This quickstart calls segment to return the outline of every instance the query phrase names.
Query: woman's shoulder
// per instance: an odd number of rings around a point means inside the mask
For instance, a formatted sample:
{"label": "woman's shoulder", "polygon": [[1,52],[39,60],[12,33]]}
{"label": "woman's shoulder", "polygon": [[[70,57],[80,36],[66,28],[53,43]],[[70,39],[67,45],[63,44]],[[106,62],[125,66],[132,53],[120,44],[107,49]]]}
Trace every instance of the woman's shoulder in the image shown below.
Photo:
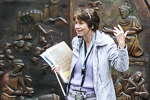
{"label": "woman's shoulder", "polygon": [[80,37],[76,36],[72,39],[72,46],[74,43],[78,43],[79,42],[79,38]]}
{"label": "woman's shoulder", "polygon": [[77,36],[75,36],[72,40],[72,48],[79,48],[80,44],[82,40],[82,38],[80,38]]}
{"label": "woman's shoulder", "polygon": [[114,41],[111,36],[101,31],[97,31],[96,34],[97,32],[97,40],[102,41],[100,42],[105,42],[107,44]]}
{"label": "woman's shoulder", "polygon": [[72,42],[78,41],[79,38],[76,36],[74,38],[73,36]]}

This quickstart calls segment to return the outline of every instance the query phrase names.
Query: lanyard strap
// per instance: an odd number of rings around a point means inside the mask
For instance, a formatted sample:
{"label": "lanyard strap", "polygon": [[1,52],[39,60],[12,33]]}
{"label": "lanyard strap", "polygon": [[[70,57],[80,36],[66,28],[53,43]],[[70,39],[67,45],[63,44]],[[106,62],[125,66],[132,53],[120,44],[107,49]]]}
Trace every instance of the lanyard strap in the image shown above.
{"label": "lanyard strap", "polygon": [[86,73],[86,62],[89,55],[92,50],[94,44],[95,38],[96,40],[96,36],[94,33],[94,35],[91,42],[90,41],[90,45],[87,51],[87,54],[85,51],[85,41],[83,41],[82,48],[83,46],[82,53],[82,66],[81,75],[82,79],[80,87],[80,92],[83,85]]}

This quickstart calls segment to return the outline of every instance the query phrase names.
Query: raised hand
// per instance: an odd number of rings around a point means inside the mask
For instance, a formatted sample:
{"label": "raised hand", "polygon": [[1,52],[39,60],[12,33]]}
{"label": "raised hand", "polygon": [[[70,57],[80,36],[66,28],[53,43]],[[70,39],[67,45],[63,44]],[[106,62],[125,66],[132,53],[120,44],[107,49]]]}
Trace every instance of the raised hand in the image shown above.
{"label": "raised hand", "polygon": [[129,31],[124,32],[121,26],[119,24],[118,27],[114,27],[114,28],[113,32],[116,37],[118,44],[120,48],[124,48],[125,46],[125,40],[126,36]]}

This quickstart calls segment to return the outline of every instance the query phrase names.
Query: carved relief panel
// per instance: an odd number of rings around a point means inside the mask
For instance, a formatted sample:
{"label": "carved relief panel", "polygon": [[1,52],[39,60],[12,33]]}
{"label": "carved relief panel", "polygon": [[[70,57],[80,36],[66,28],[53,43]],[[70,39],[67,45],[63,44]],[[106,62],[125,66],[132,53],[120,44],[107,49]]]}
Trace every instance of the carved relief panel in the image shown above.
{"label": "carved relief panel", "polygon": [[[119,24],[121,25],[124,31],[130,30],[129,31],[127,35],[126,42],[128,49],[128,53],[130,57],[130,62],[129,69],[127,72],[121,73],[117,72],[114,68],[112,71],[112,76],[115,86],[117,100],[150,100],[149,96],[150,90],[150,81],[148,81],[150,68],[149,67],[149,59],[150,49],[149,44],[150,46],[149,40],[150,36],[149,34],[150,22],[149,17],[150,19],[150,8],[149,10],[150,5],[149,0],[140,1],[138,0],[78,0],[76,1],[72,0],[73,8],[77,10],[77,7],[90,7],[95,9],[98,13],[100,17],[100,24],[99,29],[109,35],[116,41],[115,37],[112,32],[113,28]],[[81,3],[76,3],[79,2]]]}
{"label": "carved relief panel", "polygon": [[34,99],[41,100],[59,100],[63,100],[63,95],[56,79],[55,75],[52,74],[50,68],[45,61],[42,60],[39,55],[48,48],[64,40],[70,46],[70,32],[69,28],[70,18],[69,8],[70,4],[70,0],[11,0],[0,0],[0,23],[1,21],[0,30],[0,35],[1,33],[0,42],[0,88],[1,100],[36,100]]}
{"label": "carved relief panel", "polygon": [[101,23],[99,29],[112,36],[115,41],[115,38],[112,33],[113,27],[119,24],[123,27],[124,31],[129,30],[126,40],[130,57],[130,68],[127,72],[119,73],[114,70],[112,71],[112,75],[115,86],[117,100],[150,100],[149,96],[150,90],[149,72],[150,70],[149,66],[150,42],[149,38],[150,26],[150,1],[148,0],[82,0],[18,0],[0,0],[0,35],[1,33],[0,40],[0,86],[1,100],[29,100],[38,99],[43,100],[47,99],[56,100],[63,100],[64,98],[55,76],[51,72],[49,66],[38,56],[45,50],[61,41],[65,41],[69,46],[71,42],[71,38],[75,35],[73,28],[72,21],[72,14],[77,7],[90,7],[95,9],[99,14]]}

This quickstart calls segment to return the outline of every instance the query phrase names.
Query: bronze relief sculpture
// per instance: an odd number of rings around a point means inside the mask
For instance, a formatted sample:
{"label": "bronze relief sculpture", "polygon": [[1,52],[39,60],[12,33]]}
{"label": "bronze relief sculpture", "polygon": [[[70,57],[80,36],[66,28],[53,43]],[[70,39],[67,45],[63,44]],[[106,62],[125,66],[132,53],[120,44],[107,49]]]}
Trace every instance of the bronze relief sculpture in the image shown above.
{"label": "bronze relief sculpture", "polygon": [[[130,16],[131,10],[131,9],[128,5],[128,3],[126,3],[126,4],[119,7],[118,7],[120,14],[120,18],[118,24],[120,24],[122,27],[124,31],[130,30],[129,31],[127,35],[126,40],[126,41],[128,49],[129,55],[136,57],[142,56],[143,52],[143,50],[140,45],[139,42],[138,38],[138,34],[141,30],[142,32],[142,28],[138,20],[135,16]],[[104,27],[103,30],[104,32],[109,33],[113,33],[112,30],[112,29]]]}
{"label": "bronze relief sculpture", "polygon": [[17,100],[17,96],[28,95],[28,96],[32,96],[33,92],[34,94],[33,88],[27,87],[25,87],[29,84],[26,85],[25,81],[22,75],[22,70],[24,66],[23,62],[21,61],[23,60],[16,59],[12,61],[13,69],[5,74],[2,81],[2,87],[1,100]]}
{"label": "bronze relief sculpture", "polygon": [[127,71],[122,73],[120,78],[115,82],[115,88],[116,92],[117,100],[147,100],[149,96],[149,94],[147,90],[146,91],[145,82],[145,78],[144,80],[142,72],[138,71],[134,73],[133,74],[132,76],[131,73],[128,71]]}
{"label": "bronze relief sculpture", "polygon": [[132,100],[139,100],[148,99],[149,94],[145,87],[144,82],[145,84],[145,81],[143,77],[141,72],[139,71],[137,71],[133,76],[128,79],[128,84],[126,86],[126,91],[125,92],[130,95],[131,95]]}

